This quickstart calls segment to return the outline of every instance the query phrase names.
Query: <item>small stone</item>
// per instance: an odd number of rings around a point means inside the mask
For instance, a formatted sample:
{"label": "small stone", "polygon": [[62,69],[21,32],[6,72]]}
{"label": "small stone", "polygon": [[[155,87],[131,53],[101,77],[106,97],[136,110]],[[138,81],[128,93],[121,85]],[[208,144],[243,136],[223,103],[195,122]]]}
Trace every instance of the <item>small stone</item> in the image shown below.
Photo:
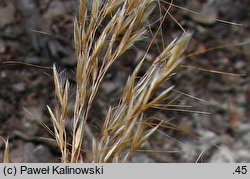
{"label": "small stone", "polygon": [[136,154],[132,157],[131,162],[134,163],[155,163],[155,161],[147,156],[148,155],[142,154]]}
{"label": "small stone", "polygon": [[20,11],[21,9],[21,11],[24,16],[31,15],[32,15],[33,12],[36,11],[36,5],[35,1],[31,0],[20,0],[22,1],[18,1],[17,5],[19,9]]}
{"label": "small stone", "polygon": [[242,61],[237,61],[235,65],[235,69],[240,70],[244,69],[246,65],[246,62]]}
{"label": "small stone", "polygon": [[[194,1],[195,2],[190,3],[191,5],[190,9],[194,9],[194,11],[199,12],[201,13],[197,14],[195,13],[190,13],[188,14],[192,20],[198,23],[205,25],[213,25],[216,21],[217,17],[218,19],[218,14],[217,10],[213,4],[214,3],[209,3],[201,4]],[[193,5],[194,7],[191,6]]]}
{"label": "small stone", "polygon": [[249,150],[243,149],[241,149],[236,152],[238,160],[242,163],[249,163],[250,161],[250,154]]}
{"label": "small stone", "polygon": [[46,18],[50,18],[61,15],[65,13],[66,13],[66,9],[63,3],[63,2],[57,0],[53,0],[55,1],[52,1],[45,15],[43,16]]}
{"label": "small stone", "polygon": [[110,94],[117,90],[118,86],[118,84],[117,86],[114,82],[110,81],[106,81],[102,83],[102,88],[106,94]]}
{"label": "small stone", "polygon": [[25,90],[25,84],[21,82],[19,83],[17,83],[13,85],[13,89],[17,92],[24,92]]}
{"label": "small stone", "polygon": [[226,58],[223,58],[219,59],[219,61],[222,65],[226,65],[230,63],[230,60],[229,59],[225,57]]}
{"label": "small stone", "polygon": [[226,146],[223,146],[219,147],[217,151],[214,153],[209,162],[212,163],[234,163],[235,161],[233,152]]}
{"label": "small stone", "polygon": [[249,133],[250,129],[250,124],[248,123],[239,123],[239,125],[237,125],[237,131],[239,131],[241,133]]}
{"label": "small stone", "polygon": [[8,2],[7,1],[6,6],[0,6],[0,28],[1,28],[14,22],[15,20],[15,11],[16,11],[15,7],[12,3]]}
{"label": "small stone", "polygon": [[216,134],[214,132],[204,129],[199,130],[197,131],[202,139],[205,140],[210,141],[216,137]]}
{"label": "small stone", "polygon": [[196,158],[197,157],[199,152],[198,150],[198,146],[195,145],[195,144],[190,141],[191,142],[188,142],[181,144],[181,156],[182,160],[184,160],[186,162],[190,162],[194,160],[194,158]]}
{"label": "small stone", "polygon": [[7,75],[5,71],[1,71],[0,75],[0,79],[1,77],[2,79],[7,77]]}
{"label": "small stone", "polygon": [[25,143],[19,146],[15,149],[10,150],[10,154],[11,162],[16,163],[41,163],[50,162],[54,162],[56,161],[55,157],[53,157],[51,153],[47,147],[40,145],[36,146],[32,143]]}

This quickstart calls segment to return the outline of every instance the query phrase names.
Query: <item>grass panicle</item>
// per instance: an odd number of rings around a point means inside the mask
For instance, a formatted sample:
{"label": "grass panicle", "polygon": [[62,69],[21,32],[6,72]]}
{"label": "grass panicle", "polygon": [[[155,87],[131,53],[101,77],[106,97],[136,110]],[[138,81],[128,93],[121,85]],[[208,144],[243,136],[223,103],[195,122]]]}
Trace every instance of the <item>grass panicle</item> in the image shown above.
{"label": "grass panicle", "polygon": [[129,76],[123,95],[123,97],[119,105],[109,110],[103,126],[101,136],[99,140],[95,141],[93,148],[94,162],[108,162],[127,161],[128,159],[141,145],[145,141],[156,131],[161,124],[161,120],[158,124],[151,123],[151,118],[146,116],[144,113],[149,109],[162,102],[167,96],[173,88],[173,85],[157,95],[156,92],[162,84],[171,74],[176,67],[180,64],[181,60],[180,56],[188,43],[192,33],[185,33],[182,37],[170,45],[167,49],[171,49],[168,54],[168,58],[161,54],[156,58],[157,62],[153,63],[145,75],[137,82],[136,81],[137,73],[139,68],[136,69],[130,78]]}
{"label": "grass panicle", "polygon": [[[76,83],[76,87],[73,93],[70,89],[70,85],[68,81],[63,81],[57,71],[55,65],[53,68],[56,98],[58,99],[58,108],[53,111],[49,106],[48,109],[53,123],[56,142],[62,154],[61,161],[75,163],[81,161],[83,156],[82,152],[88,146],[83,146],[84,137],[91,108],[101,83],[105,75],[112,64],[137,42],[147,37],[150,29],[148,23],[148,19],[156,7],[157,1],[153,0],[111,0],[105,1],[93,0],[91,5],[85,0],[80,0],[79,7],[79,15],[74,20],[74,33],[75,53],[77,61],[75,77]],[[182,60],[180,57],[185,49],[192,34],[186,31],[181,38],[175,40],[167,46],[157,58],[153,61],[151,66],[145,75],[137,82],[137,75],[144,60],[143,57],[134,72],[128,79],[121,101],[118,106],[110,107],[106,117],[99,137],[93,137],[92,154],[93,162],[111,162],[127,161],[132,154],[157,130],[161,123],[155,124],[144,114],[148,109],[152,108],[164,100],[173,88],[173,85],[166,89],[159,94],[156,93],[166,79],[167,80]],[[69,94],[74,93],[74,111],[71,135],[66,129],[66,120],[68,120],[68,116]]]}

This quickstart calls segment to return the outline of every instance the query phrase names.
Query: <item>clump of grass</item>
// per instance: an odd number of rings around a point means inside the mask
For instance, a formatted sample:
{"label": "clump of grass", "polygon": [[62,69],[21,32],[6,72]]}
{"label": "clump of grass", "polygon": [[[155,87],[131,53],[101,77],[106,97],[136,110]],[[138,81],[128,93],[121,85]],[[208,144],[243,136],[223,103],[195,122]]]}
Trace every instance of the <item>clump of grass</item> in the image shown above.
{"label": "clump of grass", "polygon": [[[181,63],[183,59],[181,56],[186,48],[192,35],[190,32],[186,32],[168,11],[172,6],[193,13],[197,13],[174,4],[172,2],[160,1],[170,6],[169,9],[165,9],[166,13],[163,16],[161,11],[159,21],[152,23],[160,25],[155,34],[151,31],[151,25],[148,20],[160,3],[159,0],[79,0],[79,14],[74,20],[74,33],[75,53],[77,60],[75,74],[76,88],[71,88],[70,82],[59,74],[54,64],[53,69],[53,75],[58,106],[53,110],[48,106],[48,110],[50,114],[55,132],[53,132],[45,126],[52,134],[61,153],[61,162],[69,162],[73,163],[86,161],[83,156],[88,152],[91,156],[91,162],[126,162],[157,129],[162,126],[174,128],[189,133],[178,127],[163,120],[150,115],[149,109],[167,109],[171,105],[164,103],[175,86],[163,87],[166,81],[171,77],[175,70]],[[92,135],[92,147],[83,145],[85,138],[85,134],[89,132],[88,121],[91,117],[89,112],[92,108],[97,93],[105,75],[113,63],[119,59],[126,51],[134,46],[136,42],[143,40],[151,35],[154,36],[149,43],[147,51],[127,81],[122,96],[118,105],[109,108],[99,135],[96,136]],[[163,33],[160,29],[166,15],[170,16],[184,32],[182,36],[172,41],[167,47],[163,46],[159,55],[153,59],[151,65],[141,78],[137,77],[141,67],[145,61],[148,51],[152,44],[154,39],[158,33]],[[196,52],[185,57],[187,58],[214,50],[228,47],[244,45],[246,43],[238,43],[240,44],[222,46],[211,48],[201,52]],[[3,162],[9,163],[9,141],[2,139],[5,143],[5,149]],[[213,73],[239,76],[239,75],[201,68],[196,68],[200,70]],[[216,21],[228,24],[240,26],[240,24],[234,23],[219,19],[215,19]],[[9,64],[14,63],[23,64],[34,67],[41,67],[16,61],[8,61]],[[72,131],[69,131],[67,126],[70,120],[72,123]],[[73,105],[73,116],[69,113]]]}
{"label": "clump of grass", "polygon": [[[80,0],[79,7],[79,15],[74,21],[74,32],[75,52],[77,61],[75,77],[76,85],[75,91],[70,90],[70,84],[68,80],[64,80],[58,73],[55,64],[53,67],[55,90],[59,105],[57,109],[53,110],[49,107],[48,108],[54,127],[54,134],[56,142],[61,152],[61,162],[69,162],[74,163],[84,161],[82,157],[87,146],[83,146],[84,134],[85,134],[90,111],[101,83],[106,73],[112,64],[137,42],[147,37],[150,28],[147,22],[149,17],[155,9],[157,2],[156,0],[109,0],[105,1],[93,0],[91,8],[86,0]],[[147,140],[150,135],[156,131],[163,121],[156,121],[151,118],[146,116],[145,113],[148,109],[157,107],[166,97],[174,87],[172,86],[168,87],[159,94],[157,92],[164,81],[171,77],[171,75],[175,69],[182,61],[180,57],[184,51],[192,34],[186,31],[181,38],[176,39],[163,49],[159,56],[155,58],[147,72],[141,79],[137,81],[137,75],[145,59],[143,58],[127,81],[122,98],[118,105],[109,109],[106,117],[99,137],[93,137],[93,141],[92,152],[93,162],[114,162],[127,161],[132,154]],[[73,101],[74,110],[72,132],[70,135],[66,129],[66,124],[68,119],[69,95],[75,94]]]}

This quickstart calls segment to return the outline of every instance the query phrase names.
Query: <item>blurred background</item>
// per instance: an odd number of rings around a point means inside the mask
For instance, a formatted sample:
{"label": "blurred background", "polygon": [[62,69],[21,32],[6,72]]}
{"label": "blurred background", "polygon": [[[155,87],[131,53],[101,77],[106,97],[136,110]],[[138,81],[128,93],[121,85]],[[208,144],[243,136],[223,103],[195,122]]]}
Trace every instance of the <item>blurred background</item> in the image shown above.
{"label": "blurred background", "polygon": [[[162,129],[155,134],[131,160],[133,162],[250,162],[250,58],[250,0],[175,0],[170,12],[177,22],[183,27],[194,32],[193,37],[187,50],[184,64],[177,70],[177,74],[168,82],[176,85],[175,92],[178,96],[177,103],[184,106],[192,106],[192,108],[179,111],[158,111],[155,115],[164,119],[168,120],[188,133],[167,129]],[[51,125],[46,105],[55,106],[54,88],[50,69],[25,65],[24,63],[48,67],[55,63],[62,72],[74,83],[73,75],[76,59],[74,55],[73,40],[73,18],[77,11],[77,0],[0,0],[0,137],[9,138],[11,162],[59,162],[59,154],[54,145],[40,137],[51,137],[41,124]],[[131,74],[139,59],[144,53],[145,48],[143,43],[138,44],[113,65],[101,86],[91,120],[93,126],[101,123],[109,106],[117,104],[127,77]],[[163,24],[162,31],[166,43],[181,35],[182,31],[178,24],[169,15]],[[157,48],[150,51],[147,63],[158,53]],[[234,25],[224,22],[219,22],[214,19],[221,19],[242,24],[243,26]],[[1,162],[4,148],[4,143],[0,140],[0,158]],[[227,46],[227,47],[202,53],[207,49],[220,47]],[[162,4],[163,9],[169,6],[168,1],[164,0]],[[142,74],[147,68],[147,64],[142,68]]]}

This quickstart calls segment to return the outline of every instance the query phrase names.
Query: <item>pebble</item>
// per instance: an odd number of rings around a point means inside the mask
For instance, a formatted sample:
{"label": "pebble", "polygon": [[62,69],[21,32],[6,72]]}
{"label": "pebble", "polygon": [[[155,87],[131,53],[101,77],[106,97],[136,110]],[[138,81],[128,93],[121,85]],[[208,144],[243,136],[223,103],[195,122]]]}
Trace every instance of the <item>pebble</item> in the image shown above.
{"label": "pebble", "polygon": [[[247,62],[241,61],[237,61],[235,64],[235,69],[240,70],[244,69],[246,66],[245,67],[246,63]],[[249,47],[250,47],[250,46],[249,45]],[[249,50],[248,49],[248,51],[249,51]],[[250,56],[250,53],[249,54]]]}
{"label": "pebble", "polygon": [[43,16],[46,18],[51,18],[56,16],[61,15],[65,13],[66,13],[66,9],[63,3],[57,0],[53,0],[55,1],[52,1],[45,15]]}
{"label": "pebble", "polygon": [[147,156],[148,155],[142,154],[137,154],[133,155],[133,156],[131,160],[132,163],[154,163],[155,161]]}
{"label": "pebble", "polygon": [[203,25],[214,25],[212,24],[216,23],[216,19],[218,18],[218,12],[213,3],[209,3],[209,2],[204,4],[200,4],[192,1],[190,9],[192,9],[196,12],[199,12],[199,14],[194,13],[190,13],[188,14],[192,20]]}
{"label": "pebble", "polygon": [[118,84],[111,81],[106,81],[102,83],[102,91],[103,89],[106,94],[110,94],[117,90],[119,86]]}
{"label": "pebble", "polygon": [[25,90],[25,84],[21,82],[20,82],[18,83],[17,83],[13,85],[13,89],[17,92],[24,92]]}
{"label": "pebble", "polygon": [[198,153],[198,146],[196,145],[190,141],[186,142],[180,145],[181,149],[181,155],[182,161],[189,162],[193,161],[198,155],[199,151]]}
{"label": "pebble", "polygon": [[46,147],[42,145],[35,146],[33,143],[29,142],[30,143],[25,143],[21,145],[17,148],[10,150],[10,154],[11,162],[16,163],[27,163],[31,162],[34,163],[38,163],[55,162],[56,161],[55,157],[53,157],[49,149]]}
{"label": "pebble", "polygon": [[250,161],[250,154],[249,150],[243,149],[238,150],[237,152],[235,152],[239,161],[242,163],[249,163]]}
{"label": "pebble", "polygon": [[226,146],[223,146],[219,147],[217,151],[214,153],[210,159],[209,163],[234,163],[235,161],[233,152]]}
{"label": "pebble", "polygon": [[15,20],[15,14],[16,10],[14,5],[12,3],[8,2],[7,1],[6,6],[0,6],[0,28],[1,28],[14,22]]}

